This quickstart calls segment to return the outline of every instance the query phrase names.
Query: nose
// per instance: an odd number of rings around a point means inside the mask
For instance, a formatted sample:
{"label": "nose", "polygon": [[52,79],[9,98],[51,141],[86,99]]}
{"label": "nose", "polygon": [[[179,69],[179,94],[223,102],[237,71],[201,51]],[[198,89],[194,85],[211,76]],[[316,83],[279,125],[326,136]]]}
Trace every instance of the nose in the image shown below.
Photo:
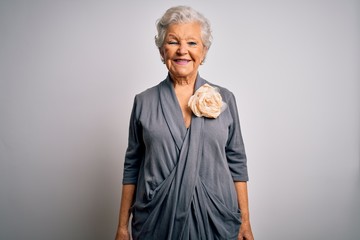
{"label": "nose", "polygon": [[177,54],[181,55],[185,55],[187,53],[188,49],[187,50],[187,45],[183,43],[179,44],[179,46],[177,50]]}

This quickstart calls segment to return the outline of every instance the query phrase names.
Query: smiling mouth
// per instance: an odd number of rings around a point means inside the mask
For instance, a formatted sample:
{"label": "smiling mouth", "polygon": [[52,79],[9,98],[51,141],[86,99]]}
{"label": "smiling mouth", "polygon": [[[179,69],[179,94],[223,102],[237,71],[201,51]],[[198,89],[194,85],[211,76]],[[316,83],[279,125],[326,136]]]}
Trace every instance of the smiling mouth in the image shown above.
{"label": "smiling mouth", "polygon": [[192,60],[182,59],[176,59],[174,60],[177,64],[181,65],[185,65],[191,61]]}

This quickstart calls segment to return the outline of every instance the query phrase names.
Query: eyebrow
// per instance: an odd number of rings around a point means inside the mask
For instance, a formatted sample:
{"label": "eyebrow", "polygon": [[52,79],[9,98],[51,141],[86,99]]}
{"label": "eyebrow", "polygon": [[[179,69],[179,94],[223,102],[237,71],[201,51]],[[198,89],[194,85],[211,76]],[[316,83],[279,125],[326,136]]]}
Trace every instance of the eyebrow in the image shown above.
{"label": "eyebrow", "polygon": [[[191,36],[184,39],[187,41],[191,40],[195,41],[200,40],[195,37]],[[166,36],[169,37],[175,38],[178,39],[180,38],[176,35],[171,33],[170,33]]]}
{"label": "eyebrow", "polygon": [[177,38],[178,37],[174,34],[171,34],[171,33],[166,36],[168,37],[173,37]]}

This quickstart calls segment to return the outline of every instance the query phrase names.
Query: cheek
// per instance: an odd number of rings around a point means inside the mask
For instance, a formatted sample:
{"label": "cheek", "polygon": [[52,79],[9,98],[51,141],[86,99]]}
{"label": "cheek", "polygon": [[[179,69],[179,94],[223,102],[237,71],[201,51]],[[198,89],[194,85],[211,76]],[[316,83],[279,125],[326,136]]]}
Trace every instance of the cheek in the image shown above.
{"label": "cheek", "polygon": [[196,54],[196,58],[197,58],[199,62],[203,61],[204,57],[205,59],[206,52],[203,50],[198,50]]}
{"label": "cheek", "polygon": [[165,59],[169,58],[170,54],[169,49],[168,49],[164,47],[165,48],[162,48],[160,52],[161,56]]}

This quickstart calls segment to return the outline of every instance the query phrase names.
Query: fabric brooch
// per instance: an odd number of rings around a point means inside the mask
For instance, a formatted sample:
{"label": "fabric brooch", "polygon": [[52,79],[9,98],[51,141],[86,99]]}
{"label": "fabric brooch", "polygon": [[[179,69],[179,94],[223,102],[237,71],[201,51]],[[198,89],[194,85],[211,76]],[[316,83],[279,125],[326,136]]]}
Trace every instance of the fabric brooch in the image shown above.
{"label": "fabric brooch", "polygon": [[227,105],[225,102],[223,102],[218,88],[210,86],[209,84],[203,84],[190,98],[188,104],[192,111],[197,117],[216,118],[224,111]]}

